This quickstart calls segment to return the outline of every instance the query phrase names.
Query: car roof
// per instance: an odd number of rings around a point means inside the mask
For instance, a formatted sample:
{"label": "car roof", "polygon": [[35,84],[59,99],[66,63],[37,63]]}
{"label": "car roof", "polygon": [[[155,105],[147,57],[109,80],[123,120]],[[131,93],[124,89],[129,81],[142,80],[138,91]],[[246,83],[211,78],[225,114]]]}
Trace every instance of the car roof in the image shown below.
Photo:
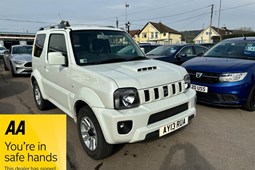
{"label": "car roof", "polygon": [[205,47],[205,48],[207,47],[197,44],[185,43],[187,44],[177,44],[163,45],[166,46],[177,46],[181,47],[188,46],[196,46]]}
{"label": "car roof", "polygon": [[159,44],[146,44],[144,43],[140,44],[139,42],[139,46],[142,46],[140,47],[145,46],[162,46]]}
{"label": "car roof", "polygon": [[38,33],[46,32],[57,31],[63,31],[67,29],[76,31],[83,30],[102,30],[117,31],[125,31],[120,29],[119,29],[109,26],[110,27],[106,26],[97,26],[93,25],[91,26],[74,26],[62,28],[43,28],[38,31]]}
{"label": "car roof", "polygon": [[222,42],[244,42],[251,41],[255,41],[255,37],[238,37],[234,38],[231,38],[223,40]]}

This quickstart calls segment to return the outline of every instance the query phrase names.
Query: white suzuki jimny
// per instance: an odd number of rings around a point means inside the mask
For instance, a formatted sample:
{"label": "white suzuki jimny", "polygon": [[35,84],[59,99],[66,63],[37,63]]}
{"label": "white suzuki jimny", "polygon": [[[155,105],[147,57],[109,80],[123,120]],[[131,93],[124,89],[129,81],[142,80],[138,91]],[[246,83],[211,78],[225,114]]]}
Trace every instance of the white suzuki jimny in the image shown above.
{"label": "white suzuki jimny", "polygon": [[101,159],[107,157],[112,153],[114,144],[125,143],[131,143],[148,139],[152,137],[160,137],[176,130],[188,124],[189,122],[196,114],[195,104],[196,100],[196,94],[194,90],[190,89],[190,79],[188,74],[185,69],[179,66],[160,61],[148,59],[143,52],[130,36],[128,33],[122,30],[108,27],[75,27],[62,25],[57,28],[42,29],[37,33],[33,48],[32,66],[33,70],[31,77],[34,97],[37,107],[42,110],[49,109],[52,103],[71,117],[76,121],[80,140],[87,154],[94,159]]}

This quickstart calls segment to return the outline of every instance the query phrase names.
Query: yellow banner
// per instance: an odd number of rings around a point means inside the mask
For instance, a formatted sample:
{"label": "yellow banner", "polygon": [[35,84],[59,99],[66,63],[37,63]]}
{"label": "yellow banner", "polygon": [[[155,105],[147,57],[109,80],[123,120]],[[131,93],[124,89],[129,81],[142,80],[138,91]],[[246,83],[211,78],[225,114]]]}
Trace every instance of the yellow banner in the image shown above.
{"label": "yellow banner", "polygon": [[54,114],[42,115],[38,114],[34,115],[20,114],[10,114],[6,115],[0,115],[0,170],[66,170],[66,115],[62,114]]}

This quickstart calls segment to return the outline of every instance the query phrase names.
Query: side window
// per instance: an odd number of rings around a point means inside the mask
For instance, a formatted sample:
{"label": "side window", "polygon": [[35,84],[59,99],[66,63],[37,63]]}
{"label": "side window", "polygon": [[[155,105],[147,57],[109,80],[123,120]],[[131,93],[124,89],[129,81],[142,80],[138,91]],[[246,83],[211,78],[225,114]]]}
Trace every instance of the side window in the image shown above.
{"label": "side window", "polygon": [[67,52],[66,47],[65,36],[62,34],[51,34],[49,41],[48,53],[51,52],[60,52],[65,56],[67,57]]}
{"label": "side window", "polygon": [[208,50],[202,47],[196,46],[195,45],[196,55],[201,55],[203,54]]}
{"label": "side window", "polygon": [[188,56],[186,57],[194,56],[195,55],[193,50],[192,46],[188,46],[190,47],[186,47],[181,50],[180,55],[183,56]]}
{"label": "side window", "polygon": [[40,57],[43,50],[45,39],[46,35],[44,34],[38,34],[35,41],[34,50],[33,56],[38,57]]}

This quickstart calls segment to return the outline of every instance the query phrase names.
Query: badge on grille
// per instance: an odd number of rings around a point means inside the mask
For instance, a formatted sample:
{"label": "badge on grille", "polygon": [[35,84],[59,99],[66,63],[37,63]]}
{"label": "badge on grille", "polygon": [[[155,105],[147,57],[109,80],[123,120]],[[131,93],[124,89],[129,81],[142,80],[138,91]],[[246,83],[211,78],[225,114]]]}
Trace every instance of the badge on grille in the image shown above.
{"label": "badge on grille", "polygon": [[163,87],[164,97],[168,96],[168,89],[165,85],[165,87]]}
{"label": "badge on grille", "polygon": [[196,78],[201,78],[201,77],[203,73],[197,72],[196,73]]}

